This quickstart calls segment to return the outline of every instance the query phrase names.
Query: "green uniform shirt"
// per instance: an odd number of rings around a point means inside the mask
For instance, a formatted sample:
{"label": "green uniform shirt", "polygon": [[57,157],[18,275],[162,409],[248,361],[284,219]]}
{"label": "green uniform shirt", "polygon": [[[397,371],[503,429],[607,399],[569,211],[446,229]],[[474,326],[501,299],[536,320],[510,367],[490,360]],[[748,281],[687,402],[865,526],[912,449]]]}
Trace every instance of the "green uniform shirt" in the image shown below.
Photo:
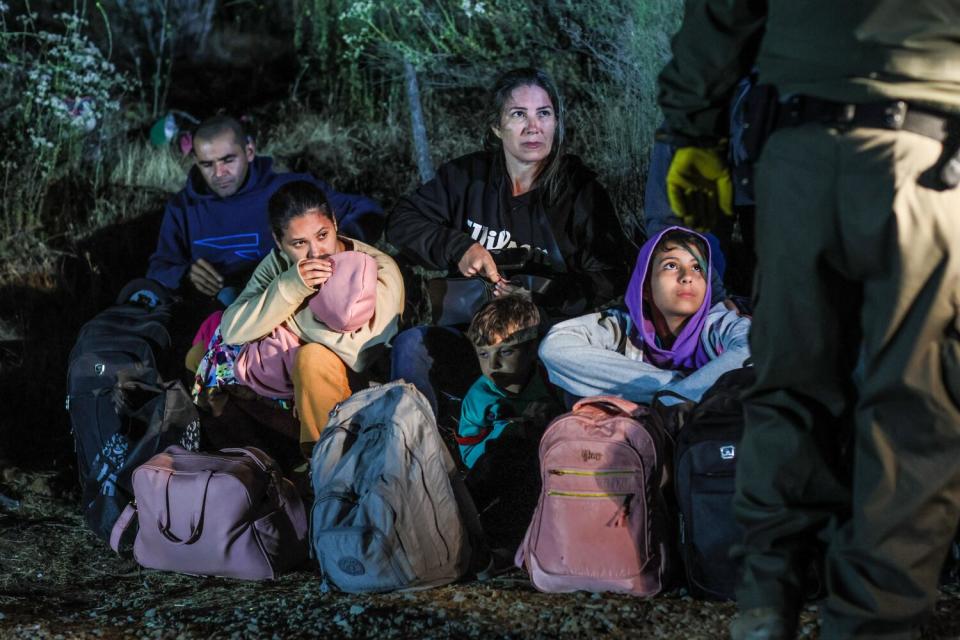
{"label": "green uniform shirt", "polygon": [[776,86],[781,96],[800,94],[853,103],[899,99],[947,112],[960,113],[960,2],[947,0],[770,0],[689,0],[683,26],[673,40],[674,57],[660,75],[660,104],[671,132],[698,138],[725,137],[728,127],[725,109],[735,83],[757,65],[760,82]]}

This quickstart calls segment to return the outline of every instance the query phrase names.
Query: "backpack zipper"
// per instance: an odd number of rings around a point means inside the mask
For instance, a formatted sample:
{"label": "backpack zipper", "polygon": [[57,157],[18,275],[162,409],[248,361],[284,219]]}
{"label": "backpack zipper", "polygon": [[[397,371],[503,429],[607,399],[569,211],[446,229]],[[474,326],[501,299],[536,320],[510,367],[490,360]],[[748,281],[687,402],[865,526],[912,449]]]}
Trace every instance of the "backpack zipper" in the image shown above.
{"label": "backpack zipper", "polygon": [[561,476],[566,475],[595,477],[601,476],[631,475],[639,471],[636,469],[618,469],[591,471],[591,470],[564,469],[551,469],[547,471],[551,475],[556,475]]}
{"label": "backpack zipper", "polygon": [[621,497],[631,497],[635,494],[632,492],[585,492],[563,491],[549,490],[546,495],[550,496],[591,499],[594,498]]}

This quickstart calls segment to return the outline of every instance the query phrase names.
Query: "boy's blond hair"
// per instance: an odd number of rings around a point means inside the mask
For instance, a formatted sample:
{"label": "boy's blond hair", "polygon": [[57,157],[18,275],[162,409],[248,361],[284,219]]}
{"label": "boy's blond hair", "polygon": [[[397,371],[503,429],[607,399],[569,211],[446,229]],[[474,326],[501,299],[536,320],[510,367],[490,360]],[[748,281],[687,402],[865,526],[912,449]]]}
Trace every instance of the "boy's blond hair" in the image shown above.
{"label": "boy's blond hair", "polygon": [[483,346],[493,344],[495,337],[498,341],[504,339],[516,332],[531,327],[536,327],[540,324],[541,316],[538,308],[529,298],[519,295],[510,295],[492,300],[479,310],[474,317],[467,331],[467,336],[476,346]]}

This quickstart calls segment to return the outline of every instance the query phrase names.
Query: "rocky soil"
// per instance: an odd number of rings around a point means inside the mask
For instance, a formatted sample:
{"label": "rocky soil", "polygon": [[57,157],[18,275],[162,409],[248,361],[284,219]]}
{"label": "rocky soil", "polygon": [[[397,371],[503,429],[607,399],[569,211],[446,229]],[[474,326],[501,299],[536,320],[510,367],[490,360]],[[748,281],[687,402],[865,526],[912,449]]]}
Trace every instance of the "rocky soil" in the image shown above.
{"label": "rocky soil", "polygon": [[[147,571],[115,555],[85,529],[68,482],[52,472],[25,473],[8,466],[0,476],[0,495],[16,499],[0,501],[0,638],[288,638],[292,637],[421,638],[638,638],[713,639],[725,637],[734,604],[697,601],[679,591],[646,601],[624,596],[591,593],[547,594],[536,592],[519,569],[485,583],[472,582],[419,592],[361,596],[322,591],[319,575],[309,567],[268,584]],[[924,632],[924,638],[960,638],[960,591],[948,587],[941,595],[933,621]],[[803,614],[801,638],[818,638],[815,607],[811,605]]]}

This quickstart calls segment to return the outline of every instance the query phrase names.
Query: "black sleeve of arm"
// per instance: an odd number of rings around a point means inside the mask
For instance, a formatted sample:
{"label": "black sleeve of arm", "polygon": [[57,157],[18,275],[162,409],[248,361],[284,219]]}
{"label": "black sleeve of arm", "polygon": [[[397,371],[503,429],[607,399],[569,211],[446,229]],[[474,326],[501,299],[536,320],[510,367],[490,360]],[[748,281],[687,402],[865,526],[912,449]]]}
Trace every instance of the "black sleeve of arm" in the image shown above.
{"label": "black sleeve of arm", "polygon": [[625,293],[630,270],[636,257],[636,250],[627,238],[608,193],[596,180],[590,180],[577,195],[574,207],[574,233],[582,243],[577,253],[578,283],[589,309],[593,309]]}
{"label": "black sleeve of arm", "polygon": [[455,226],[454,211],[456,194],[451,191],[454,177],[450,174],[455,170],[448,164],[441,167],[434,178],[420,186],[411,194],[401,198],[388,217],[386,227],[386,239],[406,256],[425,267],[436,269],[453,269],[474,241],[467,233]]}
{"label": "black sleeve of arm", "polygon": [[672,42],[673,56],[659,76],[659,104],[666,117],[666,132],[695,140],[716,140],[727,136],[729,126],[727,112],[731,94],[738,80],[749,72],[755,61],[766,18],[767,0],[688,0],[683,23]]}

